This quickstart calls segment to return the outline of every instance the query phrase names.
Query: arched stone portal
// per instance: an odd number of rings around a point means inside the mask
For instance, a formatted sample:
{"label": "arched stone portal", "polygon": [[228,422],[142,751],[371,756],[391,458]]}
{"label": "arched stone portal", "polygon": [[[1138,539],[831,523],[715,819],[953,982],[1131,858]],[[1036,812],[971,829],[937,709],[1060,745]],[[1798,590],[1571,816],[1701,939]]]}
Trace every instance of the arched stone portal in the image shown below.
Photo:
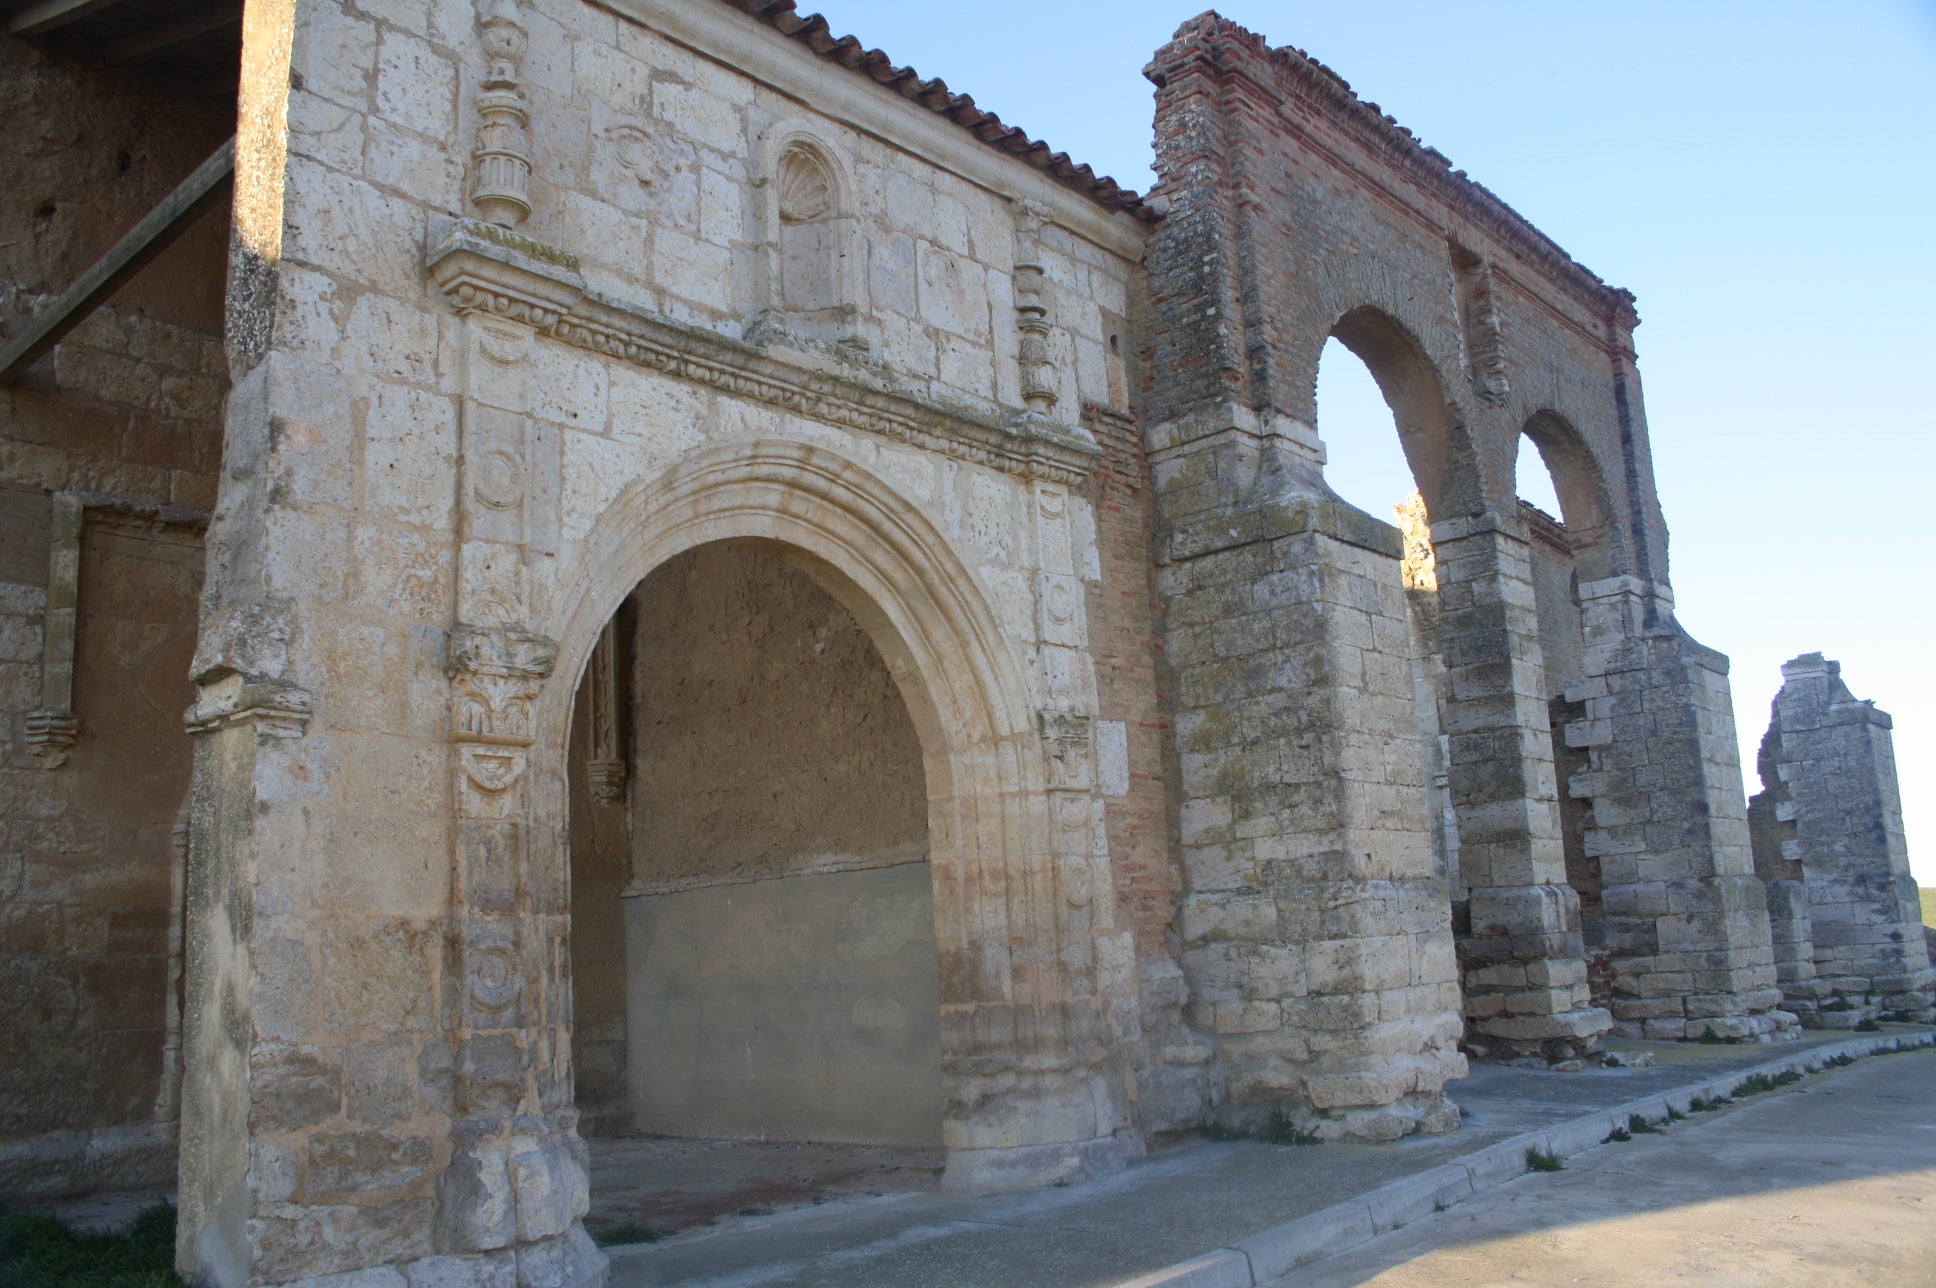
{"label": "arched stone portal", "polygon": [[[866,630],[906,704],[922,753],[939,977],[942,1123],[949,1186],[979,1190],[1037,1185],[1114,1166],[1140,1146],[1131,1129],[1117,1057],[1107,1052],[1096,980],[1091,903],[1104,888],[1090,795],[1056,788],[1030,688],[973,577],[923,515],[880,480],[841,456],[800,443],[758,441],[713,449],[620,493],[586,540],[558,602],[559,675],[583,674],[606,623],[633,588],[677,555],[713,543],[758,541],[806,572]],[[564,751],[573,690],[555,683],[546,687],[536,714],[546,755],[533,757],[535,833],[554,845],[543,861],[562,871],[568,827]]]}
{"label": "arched stone portal", "polygon": [[663,563],[627,600],[581,681],[571,751],[573,1051],[581,1129],[749,1139],[929,1146],[940,1145],[939,1008],[923,755],[903,700],[870,638],[785,547],[736,542],[698,547]]}

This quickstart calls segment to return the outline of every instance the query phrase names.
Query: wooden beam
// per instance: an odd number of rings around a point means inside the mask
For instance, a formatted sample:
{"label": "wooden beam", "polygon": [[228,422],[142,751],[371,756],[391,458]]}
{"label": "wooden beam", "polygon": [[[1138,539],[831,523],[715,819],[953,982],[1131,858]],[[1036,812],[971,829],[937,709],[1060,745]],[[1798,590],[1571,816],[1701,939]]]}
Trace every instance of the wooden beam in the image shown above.
{"label": "wooden beam", "polygon": [[12,384],[28,367],[83,321],[89,313],[176,239],[202,211],[223,195],[234,168],[234,140],[232,136],[85,272],[72,286],[31,320],[21,334],[0,348],[0,386]]}
{"label": "wooden beam", "polygon": [[133,33],[107,44],[102,53],[102,61],[110,65],[124,65],[138,63],[157,56],[208,33],[240,23],[242,16],[241,0],[228,0],[228,3],[211,3],[203,12],[192,12],[150,29]]}
{"label": "wooden beam", "polygon": [[25,37],[40,36],[101,11],[118,2],[118,0],[38,0],[19,9],[8,19],[8,30],[11,35]]}

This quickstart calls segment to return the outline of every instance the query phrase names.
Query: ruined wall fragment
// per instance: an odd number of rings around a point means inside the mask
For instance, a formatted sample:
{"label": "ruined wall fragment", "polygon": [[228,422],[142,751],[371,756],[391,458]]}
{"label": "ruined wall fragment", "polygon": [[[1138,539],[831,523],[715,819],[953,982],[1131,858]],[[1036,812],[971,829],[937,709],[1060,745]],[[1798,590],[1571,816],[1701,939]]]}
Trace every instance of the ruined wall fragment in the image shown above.
{"label": "ruined wall fragment", "polygon": [[1756,868],[1771,882],[1771,911],[1778,905],[1773,893],[1780,886],[1787,942],[1812,948],[1812,971],[1796,959],[1783,979],[1808,1022],[1825,1027],[1851,1027],[1877,1017],[1926,1020],[1936,999],[1936,971],[1932,971],[1922,933],[1920,903],[1905,847],[1889,716],[1852,694],[1841,678],[1839,663],[1810,652],[1783,664],[1783,686],[1774,700],[1770,727],[1760,750],[1764,789],[1753,802]]}

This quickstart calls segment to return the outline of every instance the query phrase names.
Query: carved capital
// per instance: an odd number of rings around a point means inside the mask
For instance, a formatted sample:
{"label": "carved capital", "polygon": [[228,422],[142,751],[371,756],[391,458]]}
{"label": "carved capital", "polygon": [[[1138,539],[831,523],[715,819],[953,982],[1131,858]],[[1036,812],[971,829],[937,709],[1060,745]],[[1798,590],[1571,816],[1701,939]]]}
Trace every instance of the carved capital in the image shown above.
{"label": "carved capital", "polygon": [[1090,747],[1093,719],[1088,713],[1071,706],[1053,706],[1038,711],[1039,729],[1047,756],[1051,788],[1087,791],[1090,786]]}
{"label": "carved capital", "polygon": [[623,802],[627,768],[625,760],[614,758],[591,759],[586,766],[594,798],[599,804],[615,805]]}
{"label": "carved capital", "polygon": [[72,748],[77,744],[79,736],[79,720],[76,714],[69,710],[39,709],[27,713],[25,724],[25,741],[40,767],[51,770],[64,765]]}
{"label": "carved capital", "polygon": [[459,765],[460,810],[466,817],[503,819],[513,816],[515,800],[512,791],[525,775],[529,747],[535,742],[535,704],[542,682],[554,668],[558,647],[555,641],[508,626],[459,624],[450,631],[446,668],[452,680],[451,731]]}
{"label": "carved capital", "polygon": [[204,684],[198,701],[186,712],[185,727],[190,734],[210,733],[240,724],[253,724],[259,737],[301,738],[312,715],[312,697],[307,691],[281,681],[230,674]]}

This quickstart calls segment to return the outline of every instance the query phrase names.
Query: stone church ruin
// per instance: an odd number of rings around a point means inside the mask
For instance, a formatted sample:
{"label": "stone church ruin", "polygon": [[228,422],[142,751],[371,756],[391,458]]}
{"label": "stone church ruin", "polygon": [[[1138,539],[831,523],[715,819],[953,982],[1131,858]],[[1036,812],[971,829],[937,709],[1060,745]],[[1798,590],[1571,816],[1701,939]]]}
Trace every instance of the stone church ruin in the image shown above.
{"label": "stone church ruin", "polygon": [[[931,1146],[961,1190],[1026,1189],[1111,1172],[1163,1133],[1282,1114],[1323,1140],[1384,1141],[1457,1129],[1454,1088],[1475,1058],[1577,1067],[1607,1036],[1752,1041],[1931,1013],[1933,984],[1905,854],[1888,720],[1813,653],[1789,663],[1749,808],[1724,658],[1677,626],[1626,293],[1608,285],[1312,58],[1204,13],[1153,56],[1157,189],[1140,197],[783,0],[15,0],[0,56],[14,111],[0,222],[0,604],[11,743],[0,802],[5,1024],[0,1192],[25,1199],[178,1181],[180,1267],[195,1283],[268,1285],[387,1265],[411,1283],[596,1284],[605,1264],[585,1233],[588,1140],[626,1132]],[[1330,490],[1315,371],[1329,339],[1363,360],[1383,392],[1418,491],[1393,514],[1365,514]],[[1513,479],[1523,440],[1552,475],[1561,515],[1521,503]]]}

